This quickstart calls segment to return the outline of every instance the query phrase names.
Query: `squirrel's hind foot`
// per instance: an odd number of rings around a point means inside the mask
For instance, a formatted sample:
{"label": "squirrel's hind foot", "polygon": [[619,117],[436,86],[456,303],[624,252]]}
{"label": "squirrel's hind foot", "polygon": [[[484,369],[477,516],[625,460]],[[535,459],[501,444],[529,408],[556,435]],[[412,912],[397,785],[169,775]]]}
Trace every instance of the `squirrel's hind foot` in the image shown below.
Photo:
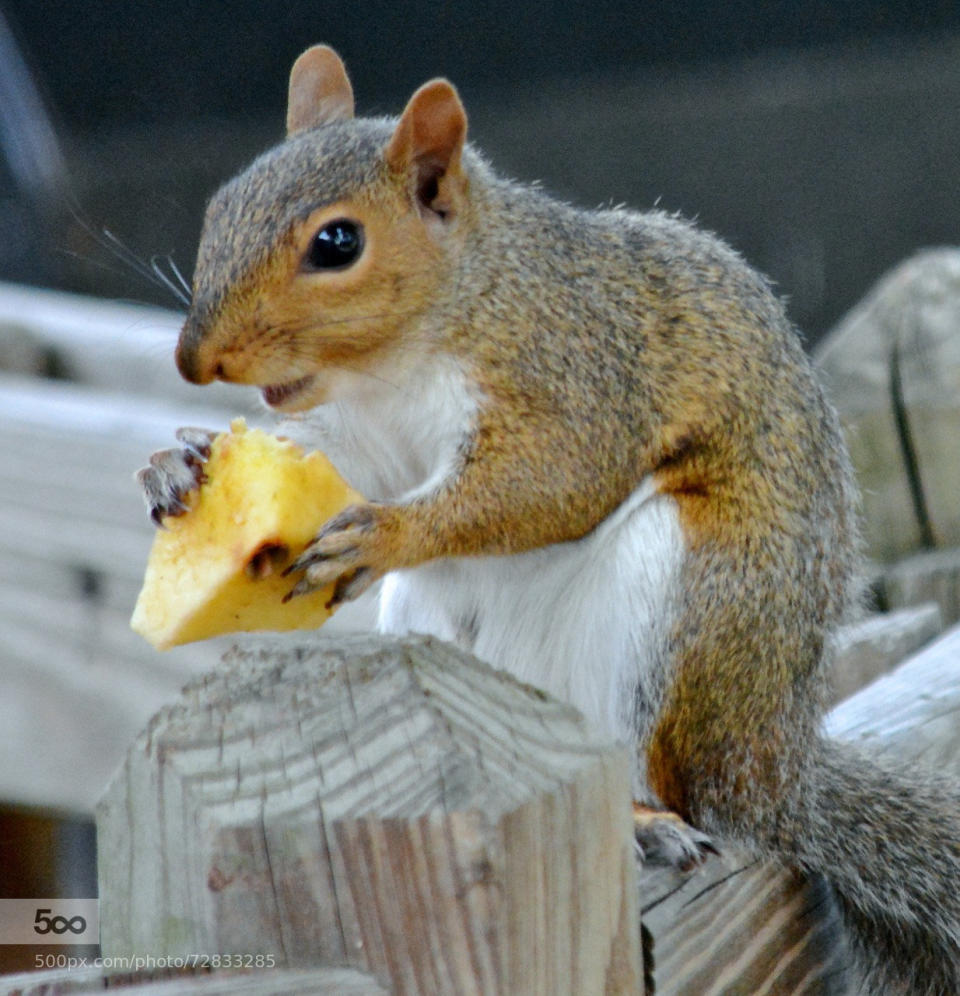
{"label": "squirrel's hind foot", "polygon": [[659,810],[634,802],[633,809],[634,836],[641,859],[646,864],[672,866],[683,872],[689,872],[703,864],[711,854],[718,855],[719,851],[708,836],[688,824],[678,815],[669,811]]}
{"label": "squirrel's hind foot", "polygon": [[184,500],[188,493],[202,484],[205,479],[204,465],[210,454],[212,441],[216,434],[208,430],[190,427],[185,427],[177,430],[176,437],[183,447],[157,451],[150,458],[150,465],[137,472],[136,478],[142,490],[151,519],[158,526],[162,526],[162,520],[167,516],[183,514],[188,508]]}

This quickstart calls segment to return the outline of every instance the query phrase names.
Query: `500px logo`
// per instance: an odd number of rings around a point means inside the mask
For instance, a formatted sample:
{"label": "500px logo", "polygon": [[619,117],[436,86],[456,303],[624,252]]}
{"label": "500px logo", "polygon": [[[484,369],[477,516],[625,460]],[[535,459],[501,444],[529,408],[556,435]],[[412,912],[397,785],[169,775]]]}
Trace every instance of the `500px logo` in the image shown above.
{"label": "500px logo", "polygon": [[83,916],[77,915],[69,919],[61,914],[51,918],[46,915],[51,913],[52,909],[37,909],[34,921],[34,931],[38,934],[46,934],[52,932],[56,934],[64,934],[68,931],[78,935],[84,933],[87,927],[87,921]]}
{"label": "500px logo", "polygon": [[35,945],[95,945],[99,943],[99,904],[97,899],[46,898],[42,899],[0,899],[0,944]]}

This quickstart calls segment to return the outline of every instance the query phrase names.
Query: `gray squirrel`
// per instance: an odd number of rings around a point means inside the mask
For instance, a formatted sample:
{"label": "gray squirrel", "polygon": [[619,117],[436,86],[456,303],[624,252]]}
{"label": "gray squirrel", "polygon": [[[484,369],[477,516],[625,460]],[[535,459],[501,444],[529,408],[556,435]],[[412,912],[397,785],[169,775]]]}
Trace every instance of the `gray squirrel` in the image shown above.
{"label": "gray squirrel", "polygon": [[[636,746],[635,817],[638,841],[648,857],[688,867],[702,860],[713,836],[732,839],[831,882],[860,959],[865,993],[960,994],[960,795],[918,771],[896,771],[821,735],[829,637],[856,597],[858,550],[855,488],[840,429],[795,333],[767,282],[718,239],[662,212],[582,211],[497,175],[466,139],[467,118],[454,86],[437,79],[416,90],[399,119],[356,119],[350,82],[337,54],[318,45],[300,56],[291,72],[286,139],[217,192],[208,208],[176,364],[187,381],[254,384],[292,432],[324,449],[353,486],[372,499],[333,518],[293,565],[293,595],[336,581],[334,601],[350,600],[382,578],[378,627],[386,633],[425,632],[450,640],[571,704],[612,736]],[[205,439],[193,433],[184,449],[159,453],[141,477],[155,519],[182,510],[180,500],[202,472]]]}

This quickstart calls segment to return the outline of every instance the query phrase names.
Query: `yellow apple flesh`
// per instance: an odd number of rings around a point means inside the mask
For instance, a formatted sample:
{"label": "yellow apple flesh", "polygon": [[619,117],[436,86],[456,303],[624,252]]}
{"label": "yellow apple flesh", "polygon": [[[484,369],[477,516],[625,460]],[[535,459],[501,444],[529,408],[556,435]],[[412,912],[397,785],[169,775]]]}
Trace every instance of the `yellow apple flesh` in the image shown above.
{"label": "yellow apple flesh", "polygon": [[206,480],[186,497],[187,513],[166,518],[157,533],[148,560],[143,585],[131,621],[132,628],[159,649],[238,631],[312,629],[322,625],[332,613],[327,607],[333,586],[283,602],[296,580],[282,577],[283,569],[301,553],[326,521],[349,505],[364,500],[344,482],[328,459],[320,452],[304,454],[296,444],[248,427],[240,419],[231,424],[231,431],[215,437],[204,471]]}

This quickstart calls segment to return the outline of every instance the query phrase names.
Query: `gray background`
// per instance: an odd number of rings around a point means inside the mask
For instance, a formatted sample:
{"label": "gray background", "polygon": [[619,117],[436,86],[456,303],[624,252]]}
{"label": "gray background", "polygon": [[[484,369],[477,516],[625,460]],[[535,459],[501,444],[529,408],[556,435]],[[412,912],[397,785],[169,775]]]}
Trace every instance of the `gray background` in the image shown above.
{"label": "gray background", "polygon": [[60,179],[27,191],[0,166],[0,277],[173,305],[173,298],[137,277],[90,234],[107,229],[143,257],[169,253],[189,275],[204,202],[216,186],[260,150],[281,137],[287,72],[296,53],[317,40],[332,42],[348,63],[362,113],[397,113],[418,83],[443,73],[459,85],[471,116],[471,136],[506,174],[542,182],[566,199],[589,206],[613,202],[680,211],[723,235],[778,283],[796,323],[815,341],[885,269],[922,245],[955,242],[960,215],[956,137],[960,132],[960,5],[953,3],[833,2],[543,3],[312,2],[262,3],[0,0],[0,9],[38,87],[65,160]]}

